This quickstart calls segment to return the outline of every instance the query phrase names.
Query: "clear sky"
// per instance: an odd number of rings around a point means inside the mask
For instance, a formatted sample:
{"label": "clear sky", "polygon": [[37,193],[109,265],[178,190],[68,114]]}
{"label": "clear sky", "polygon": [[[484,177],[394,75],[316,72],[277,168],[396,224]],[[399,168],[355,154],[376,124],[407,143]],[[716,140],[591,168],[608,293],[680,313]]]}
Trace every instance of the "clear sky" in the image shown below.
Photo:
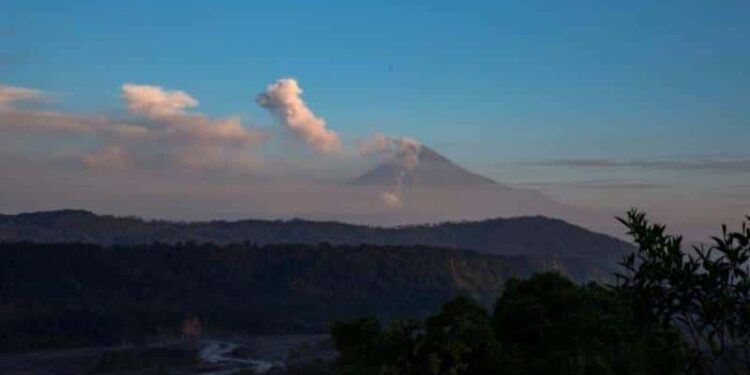
{"label": "clear sky", "polygon": [[200,111],[209,116],[239,115],[249,124],[271,124],[267,111],[255,104],[255,95],[279,77],[294,77],[304,89],[306,104],[347,142],[377,132],[414,137],[468,167],[508,183],[539,188],[566,200],[595,204],[609,198],[613,187],[644,200],[660,200],[665,191],[714,196],[731,196],[734,201],[722,201],[725,206],[750,199],[750,1],[421,1],[63,1],[5,0],[0,3],[0,84],[31,88],[55,94],[55,109],[80,113],[123,112],[120,88],[126,82],[153,85],[186,92],[200,100]]}

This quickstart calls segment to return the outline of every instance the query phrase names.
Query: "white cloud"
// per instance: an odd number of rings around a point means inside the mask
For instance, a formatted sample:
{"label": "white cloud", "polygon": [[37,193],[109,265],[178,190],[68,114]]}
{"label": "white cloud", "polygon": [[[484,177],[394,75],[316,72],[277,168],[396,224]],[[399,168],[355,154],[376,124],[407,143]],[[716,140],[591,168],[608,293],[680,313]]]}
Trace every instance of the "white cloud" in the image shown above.
{"label": "white cloud", "polygon": [[249,129],[244,126],[239,118],[234,117],[219,119],[212,119],[200,113],[188,113],[184,110],[197,105],[198,101],[183,91],[167,91],[158,86],[146,85],[126,84],[122,86],[123,98],[129,111],[137,115],[141,115],[155,122],[155,129],[162,131],[161,137],[179,139],[190,142],[219,145],[229,145],[251,147],[262,141],[265,137],[263,133],[255,129]]}
{"label": "white cloud", "polygon": [[122,86],[122,98],[126,103],[128,110],[134,113],[141,114],[151,118],[155,118],[183,114],[185,109],[197,106],[198,101],[183,91],[167,91],[158,86],[146,85],[142,85],[127,83]]}
{"label": "white cloud", "polygon": [[59,112],[34,110],[18,110],[13,108],[9,108],[0,112],[0,128],[23,132],[42,133],[91,133],[98,129],[105,130],[105,126],[108,120],[102,117],[93,115],[73,115]]}
{"label": "white cloud", "polygon": [[78,153],[83,166],[119,168],[136,164],[136,160],[147,168],[162,162],[165,157],[178,165],[190,168],[227,167],[240,170],[255,169],[261,165],[256,148],[267,136],[259,130],[247,127],[236,117],[214,119],[199,113],[187,113],[186,109],[196,106],[198,101],[186,93],[179,91],[167,91],[157,86],[126,84],[122,86],[122,98],[129,111],[135,115],[143,117],[142,124],[134,125],[105,115],[95,114],[72,114],[64,112],[14,108],[13,103],[43,97],[43,93],[37,90],[0,85],[0,131],[9,132],[10,137],[20,134],[36,135],[46,142],[57,142],[59,134],[96,140],[100,149],[92,153],[86,150],[88,141],[80,143],[81,150],[62,150],[66,155]]}
{"label": "white cloud", "polygon": [[255,151],[256,146],[266,139],[266,135],[259,130],[245,127],[240,119],[236,117],[214,119],[199,113],[187,113],[187,109],[198,105],[198,100],[183,91],[168,91],[159,86],[131,84],[122,85],[122,97],[129,111],[134,114],[143,116],[153,122],[149,131],[157,141],[178,164],[191,168],[204,168],[224,166],[240,169],[254,169],[261,165]]}
{"label": "white cloud", "polygon": [[0,85],[0,110],[9,110],[15,102],[26,101],[40,98],[43,95],[40,91],[28,88],[5,85]]}
{"label": "white cloud", "polygon": [[83,155],[80,160],[87,166],[94,168],[121,169],[132,165],[131,161],[123,148],[119,146],[110,146],[91,154]]}
{"label": "white cloud", "polygon": [[88,133],[129,138],[137,138],[145,136],[148,131],[146,127],[114,121],[106,116],[93,114],[71,114],[62,112],[33,109],[18,109],[13,106],[15,102],[34,100],[45,97],[45,93],[39,90],[0,85],[0,129],[38,133]]}

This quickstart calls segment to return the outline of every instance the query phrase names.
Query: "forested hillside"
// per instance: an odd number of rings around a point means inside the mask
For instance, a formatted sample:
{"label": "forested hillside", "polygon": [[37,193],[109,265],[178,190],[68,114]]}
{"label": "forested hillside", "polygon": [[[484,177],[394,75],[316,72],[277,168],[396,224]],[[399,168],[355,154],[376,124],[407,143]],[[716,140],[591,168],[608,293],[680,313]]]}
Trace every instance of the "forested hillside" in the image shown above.
{"label": "forested hillside", "polygon": [[413,246],[397,246],[267,245],[159,244],[103,247],[99,245],[74,243],[56,244],[0,243],[0,348],[7,350],[46,347],[108,344],[142,341],[151,338],[177,336],[183,319],[197,316],[207,331],[261,333],[324,332],[331,320],[372,314],[384,319],[419,317],[435,311],[444,301],[464,293],[488,305],[498,296],[506,280],[513,276],[525,277],[536,271],[555,269],[579,281],[604,278],[609,273],[595,263],[569,259],[542,259],[519,256],[491,256],[469,251]]}

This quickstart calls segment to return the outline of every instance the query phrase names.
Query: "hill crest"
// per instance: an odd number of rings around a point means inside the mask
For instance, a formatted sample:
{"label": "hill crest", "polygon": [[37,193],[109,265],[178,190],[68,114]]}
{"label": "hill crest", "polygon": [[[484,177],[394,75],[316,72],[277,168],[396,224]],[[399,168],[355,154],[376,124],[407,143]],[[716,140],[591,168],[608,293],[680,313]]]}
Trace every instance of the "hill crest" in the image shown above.
{"label": "hill crest", "polygon": [[484,220],[384,227],[350,224],[332,221],[314,221],[299,219],[285,221],[252,219],[233,221],[200,221],[196,222],[152,221],[129,217],[104,216],[81,210],[63,210],[0,216],[0,241],[13,242],[25,241],[42,243],[65,242],[82,242],[108,245],[115,244],[145,244],[155,242],[173,243],[186,242],[226,244],[244,242],[259,244],[292,243],[316,244],[321,243],[356,245],[360,244],[383,245],[421,245],[473,250],[488,254],[517,255],[562,258],[578,258],[592,260],[617,261],[626,253],[632,250],[632,246],[618,239],[556,219],[539,216],[488,219]]}

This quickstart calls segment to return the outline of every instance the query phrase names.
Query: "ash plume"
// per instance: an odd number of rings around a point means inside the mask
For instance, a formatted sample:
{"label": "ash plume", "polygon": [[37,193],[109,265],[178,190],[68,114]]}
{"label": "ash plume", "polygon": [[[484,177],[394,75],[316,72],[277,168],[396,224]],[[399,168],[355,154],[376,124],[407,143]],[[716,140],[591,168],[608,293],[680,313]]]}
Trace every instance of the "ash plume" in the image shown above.
{"label": "ash plume", "polygon": [[296,80],[291,78],[282,78],[267,86],[266,91],[256,96],[256,103],[271,112],[277,119],[297,136],[308,144],[316,151],[326,154],[337,154],[342,152],[341,140],[336,132],[327,128],[326,121],[314,114],[301,97],[303,91]]}
{"label": "ash plume", "polygon": [[381,133],[377,133],[367,139],[358,141],[358,147],[360,155],[364,156],[376,154],[387,155],[391,157],[393,162],[398,163],[401,167],[401,171],[395,185],[391,190],[380,193],[380,199],[387,207],[394,208],[402,206],[403,202],[403,180],[407,172],[412,170],[419,165],[419,156],[422,149],[422,145],[414,139],[406,137],[390,137]]}
{"label": "ash plume", "polygon": [[406,137],[393,137],[380,133],[376,133],[369,138],[358,141],[358,150],[361,156],[378,155],[386,155],[392,158],[396,162],[402,165],[405,169],[410,170],[416,167],[419,163],[419,157],[422,146],[420,142],[412,138]]}

